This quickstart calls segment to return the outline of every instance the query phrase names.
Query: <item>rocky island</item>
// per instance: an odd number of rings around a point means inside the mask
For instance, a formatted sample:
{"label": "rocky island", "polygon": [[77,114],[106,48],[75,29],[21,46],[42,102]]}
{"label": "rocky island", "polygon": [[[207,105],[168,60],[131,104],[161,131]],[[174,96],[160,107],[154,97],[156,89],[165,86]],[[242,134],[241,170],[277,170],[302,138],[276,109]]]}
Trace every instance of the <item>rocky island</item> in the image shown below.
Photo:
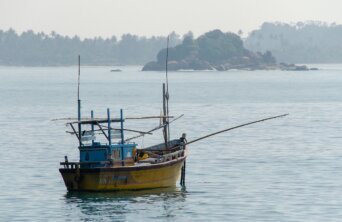
{"label": "rocky island", "polygon": [[[182,70],[212,70],[223,71],[232,69],[251,70],[257,70],[280,69],[285,70],[287,66],[293,70],[297,69],[292,67],[294,65],[288,66],[282,62],[281,68],[277,63],[275,58],[269,50],[264,53],[248,51],[244,46],[242,39],[236,34],[228,32],[227,34],[219,30],[214,30],[201,35],[195,40],[192,35],[189,35],[184,38],[182,43],[174,47],[169,48],[168,69],[173,71]],[[166,49],[162,49],[157,56],[157,61],[148,62],[142,69],[144,71],[160,71],[165,70]],[[305,66],[301,66],[299,70],[310,70]]]}

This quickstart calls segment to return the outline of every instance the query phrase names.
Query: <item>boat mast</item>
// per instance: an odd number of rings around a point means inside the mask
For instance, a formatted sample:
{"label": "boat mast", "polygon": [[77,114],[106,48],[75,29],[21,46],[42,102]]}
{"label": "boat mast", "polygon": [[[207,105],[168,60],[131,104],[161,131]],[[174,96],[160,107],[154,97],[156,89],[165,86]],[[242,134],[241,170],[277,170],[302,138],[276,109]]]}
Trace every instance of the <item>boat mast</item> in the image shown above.
{"label": "boat mast", "polygon": [[[94,131],[95,131],[93,122],[91,125],[92,136],[94,136]],[[92,109],[91,111],[91,118],[93,121],[94,117],[94,113]],[[94,146],[94,137],[92,140],[92,146]]]}
{"label": "boat mast", "polygon": [[121,144],[124,144],[125,143],[124,136],[124,130],[123,121],[124,123],[123,115],[123,111],[124,110],[120,109],[120,130],[121,134],[120,132],[121,136]]}
{"label": "boat mast", "polygon": [[78,89],[77,93],[78,103],[78,128],[79,134],[78,132],[79,138],[79,145],[81,148],[82,142],[81,137],[82,139],[81,132],[81,108],[80,91],[80,55],[78,55]]}
{"label": "boat mast", "polygon": [[163,83],[163,92],[162,90],[163,96],[163,127],[164,125],[163,129],[163,133],[165,145],[166,150],[168,147],[168,137],[167,139],[168,135],[168,130],[166,122],[167,122],[166,117],[167,113],[166,115],[166,104],[165,87],[165,83]]}
{"label": "boat mast", "polygon": [[169,40],[169,35],[167,38],[166,58],[166,65],[165,69],[166,71],[165,75],[166,79],[166,90],[165,88],[165,84],[163,84],[163,107],[164,115],[163,122],[165,126],[164,129],[164,137],[166,148],[168,148],[168,144],[170,137],[170,133],[169,120],[168,115],[169,117],[169,103],[168,78],[168,58]]}

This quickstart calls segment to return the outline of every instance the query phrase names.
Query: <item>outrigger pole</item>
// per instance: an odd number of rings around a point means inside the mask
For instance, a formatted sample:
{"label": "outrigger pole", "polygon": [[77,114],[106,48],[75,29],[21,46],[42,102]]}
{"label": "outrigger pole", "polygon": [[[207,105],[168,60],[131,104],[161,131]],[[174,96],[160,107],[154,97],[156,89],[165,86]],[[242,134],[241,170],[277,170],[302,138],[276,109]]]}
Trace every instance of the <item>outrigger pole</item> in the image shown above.
{"label": "outrigger pole", "polygon": [[222,130],[206,135],[193,140],[186,143],[186,145],[202,140],[215,135],[225,132],[242,127],[249,125],[250,125],[261,122],[273,119],[284,117],[290,114],[282,114],[284,115],[280,115],[272,117],[266,118],[259,120],[243,124],[237,126]]}
{"label": "outrigger pole", "polygon": [[[225,132],[239,128],[250,125],[261,122],[273,119],[284,117],[290,114],[284,114],[282,115],[275,116],[267,118],[266,118],[259,120],[243,124],[226,129],[215,132],[198,138],[191,141],[189,141],[184,144],[173,147],[172,148],[172,149],[179,148],[181,146],[189,145],[190,144],[207,138]],[[164,151],[164,149],[160,149],[159,151]]]}
{"label": "outrigger pole", "polygon": [[[215,135],[232,130],[249,125],[273,119],[284,117],[290,114],[282,114],[284,115],[280,115],[272,117],[266,118],[259,120],[243,124],[233,127],[215,132],[198,138],[188,142],[183,145],[183,146],[199,141]],[[185,187],[185,176],[186,162],[184,159],[184,163],[181,169],[181,176],[180,185],[183,187]],[[181,146],[176,146],[179,147]],[[175,146],[174,148],[176,148]]]}
{"label": "outrigger pole", "polygon": [[[146,132],[141,132],[140,135],[135,136],[127,139],[124,141],[130,141],[130,140],[138,138],[145,135],[146,134],[152,134],[153,131],[160,129],[165,127],[165,124],[163,124],[161,125],[156,127]],[[179,119],[185,115],[183,114],[179,116],[168,123],[169,124]],[[138,132],[137,130],[136,132]]]}
{"label": "outrigger pole", "polygon": [[81,108],[80,91],[80,55],[78,55],[78,89],[77,93],[78,103],[78,121],[79,121],[78,125],[78,129],[79,133],[78,132],[79,138],[79,144],[80,148],[82,144],[81,135]]}

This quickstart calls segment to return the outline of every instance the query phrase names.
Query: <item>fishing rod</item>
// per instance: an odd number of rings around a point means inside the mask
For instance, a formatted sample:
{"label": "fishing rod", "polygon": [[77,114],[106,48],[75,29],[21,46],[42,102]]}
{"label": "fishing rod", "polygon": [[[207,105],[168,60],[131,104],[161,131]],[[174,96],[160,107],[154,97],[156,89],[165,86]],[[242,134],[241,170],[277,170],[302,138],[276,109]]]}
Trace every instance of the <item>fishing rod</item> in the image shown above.
{"label": "fishing rod", "polygon": [[[266,118],[263,119],[250,122],[236,126],[222,130],[212,133],[209,134],[198,138],[191,141],[187,142],[184,144],[172,147],[171,149],[179,148],[179,147],[193,143],[207,138],[221,133],[229,131],[246,126],[254,124],[261,122],[266,121],[273,119],[284,117],[290,114],[284,114],[280,115]],[[167,151],[170,149],[161,149],[157,151]]]}
{"label": "fishing rod", "polygon": [[283,114],[281,115],[275,116],[259,120],[243,124],[237,126],[222,130],[206,135],[193,140],[186,143],[186,145],[202,140],[215,135],[225,132],[235,129],[240,128],[245,126],[250,125],[261,122],[273,119],[284,117],[290,114]]}
{"label": "fishing rod", "polygon": [[[163,124],[161,125],[156,127],[148,131],[144,134],[138,135],[127,139],[124,141],[128,141],[127,142],[134,139],[144,136],[146,134],[151,133],[156,130],[160,129],[166,126],[166,124]],[[185,115],[183,114],[182,114],[171,121],[167,123],[168,125],[169,124],[179,119]]]}
{"label": "fishing rod", "polygon": [[[136,130],[123,128],[122,130],[130,132],[138,133],[143,134],[147,134],[152,135],[152,133],[148,132],[147,132]],[[113,130],[120,130],[122,129],[114,128],[111,127],[110,129]],[[100,124],[98,125],[101,125],[103,128],[108,129],[108,127]]]}
{"label": "fishing rod", "polygon": [[[260,120],[250,122],[226,129],[215,132],[198,138],[181,145],[174,147],[172,149],[187,145],[193,143],[207,138],[218,134],[232,130],[246,126],[261,122],[273,119],[284,117],[290,114],[282,114],[284,115],[280,115],[262,119]],[[182,167],[181,170],[181,176],[180,185],[183,187],[185,187],[186,164],[186,160],[185,159]]]}

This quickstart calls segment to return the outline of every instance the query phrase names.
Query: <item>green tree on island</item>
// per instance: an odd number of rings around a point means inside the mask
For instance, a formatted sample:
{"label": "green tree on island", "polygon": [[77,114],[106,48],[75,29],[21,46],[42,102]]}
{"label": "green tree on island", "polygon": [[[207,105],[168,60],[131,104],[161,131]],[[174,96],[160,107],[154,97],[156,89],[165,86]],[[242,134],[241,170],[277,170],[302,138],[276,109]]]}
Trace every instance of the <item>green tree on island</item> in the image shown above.
{"label": "green tree on island", "polygon": [[[270,51],[264,54],[260,53],[254,53],[244,48],[242,39],[236,34],[230,32],[224,33],[219,30],[213,30],[202,35],[195,39],[194,39],[192,34],[189,34],[183,38],[183,42],[179,45],[169,48],[169,66],[170,70],[190,69],[199,70],[225,70],[234,68],[239,69],[263,69],[267,67],[274,66],[276,62]],[[157,55],[157,61],[147,63],[142,70],[164,70],[165,68],[166,49],[162,49]]]}

